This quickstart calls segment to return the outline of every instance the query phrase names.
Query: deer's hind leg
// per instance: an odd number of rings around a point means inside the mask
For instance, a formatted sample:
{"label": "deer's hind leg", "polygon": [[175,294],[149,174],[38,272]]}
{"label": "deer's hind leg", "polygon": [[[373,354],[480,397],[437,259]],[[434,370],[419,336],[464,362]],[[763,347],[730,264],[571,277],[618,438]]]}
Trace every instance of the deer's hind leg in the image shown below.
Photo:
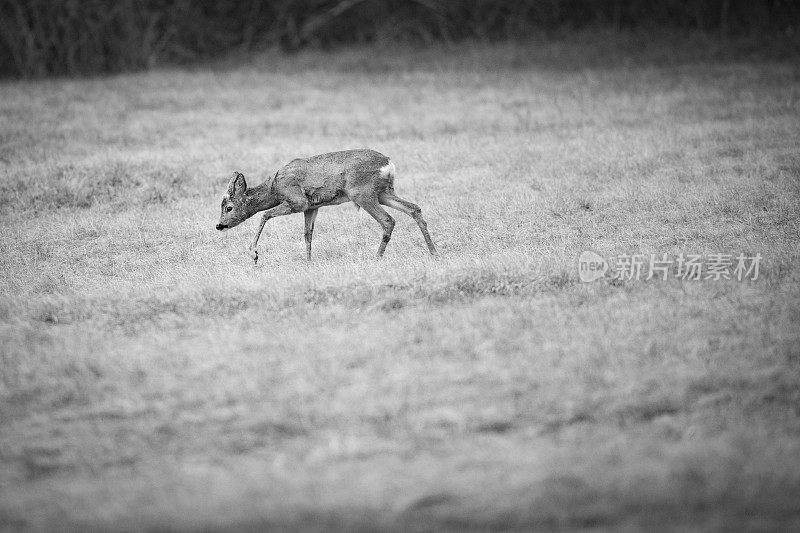
{"label": "deer's hind leg", "polygon": [[431,255],[436,255],[437,253],[433,242],[428,231],[426,222],[422,216],[421,209],[418,205],[399,197],[391,191],[385,191],[379,197],[380,203],[403,212],[413,218],[418,225],[421,231]]}
{"label": "deer's hind leg", "polygon": [[395,224],[394,220],[381,206],[377,197],[373,196],[362,197],[353,198],[353,202],[362,208],[376,220],[381,226],[383,230],[383,236],[377,254],[378,257],[382,257],[389,241]]}

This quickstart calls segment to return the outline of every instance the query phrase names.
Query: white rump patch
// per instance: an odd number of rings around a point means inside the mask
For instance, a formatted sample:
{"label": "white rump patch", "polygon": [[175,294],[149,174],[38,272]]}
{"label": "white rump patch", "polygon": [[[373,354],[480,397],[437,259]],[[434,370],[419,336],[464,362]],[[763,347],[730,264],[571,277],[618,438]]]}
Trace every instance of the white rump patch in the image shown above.
{"label": "white rump patch", "polygon": [[390,159],[389,162],[378,170],[385,176],[390,176],[394,177],[395,175],[396,167],[395,169],[395,165]]}

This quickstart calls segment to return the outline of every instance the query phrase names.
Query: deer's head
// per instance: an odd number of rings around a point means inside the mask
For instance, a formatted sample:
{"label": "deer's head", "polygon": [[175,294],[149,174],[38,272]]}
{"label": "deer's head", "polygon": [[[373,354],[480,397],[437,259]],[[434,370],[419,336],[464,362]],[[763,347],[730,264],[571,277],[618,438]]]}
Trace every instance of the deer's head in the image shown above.
{"label": "deer's head", "polygon": [[244,175],[238,172],[234,172],[232,176],[226,193],[222,198],[220,219],[215,228],[220,231],[236,226],[248,218],[246,207],[245,194],[247,187]]}

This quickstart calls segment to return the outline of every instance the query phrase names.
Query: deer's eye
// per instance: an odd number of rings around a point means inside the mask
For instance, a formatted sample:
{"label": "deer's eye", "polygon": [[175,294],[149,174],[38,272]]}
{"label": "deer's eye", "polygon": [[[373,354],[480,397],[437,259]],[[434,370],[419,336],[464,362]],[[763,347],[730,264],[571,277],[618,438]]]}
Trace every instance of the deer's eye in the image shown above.
{"label": "deer's eye", "polygon": [[226,209],[226,212],[228,212],[232,211],[233,207],[232,209],[232,206],[228,206]]}

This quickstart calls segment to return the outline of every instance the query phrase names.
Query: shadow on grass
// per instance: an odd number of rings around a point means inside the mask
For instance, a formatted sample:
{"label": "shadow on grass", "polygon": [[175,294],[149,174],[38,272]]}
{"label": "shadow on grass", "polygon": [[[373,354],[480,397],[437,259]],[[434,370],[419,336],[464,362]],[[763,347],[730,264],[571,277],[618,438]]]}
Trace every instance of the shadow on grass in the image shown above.
{"label": "shadow on grass", "polygon": [[301,290],[296,296],[286,296],[292,291],[271,294],[263,289],[220,289],[208,287],[191,294],[168,294],[118,300],[110,298],[99,301],[90,298],[49,296],[31,305],[27,313],[31,319],[51,325],[72,323],[97,319],[110,326],[133,332],[144,326],[162,323],[167,317],[190,320],[199,317],[212,317],[227,319],[249,310],[274,311],[295,310],[334,305],[350,308],[391,313],[411,306],[424,305],[440,306],[458,302],[466,302],[486,296],[504,297],[531,296],[568,290],[577,282],[569,272],[563,271],[547,276],[537,276],[517,273],[486,272],[463,274],[445,282],[425,284],[393,283],[382,285],[354,284]]}

